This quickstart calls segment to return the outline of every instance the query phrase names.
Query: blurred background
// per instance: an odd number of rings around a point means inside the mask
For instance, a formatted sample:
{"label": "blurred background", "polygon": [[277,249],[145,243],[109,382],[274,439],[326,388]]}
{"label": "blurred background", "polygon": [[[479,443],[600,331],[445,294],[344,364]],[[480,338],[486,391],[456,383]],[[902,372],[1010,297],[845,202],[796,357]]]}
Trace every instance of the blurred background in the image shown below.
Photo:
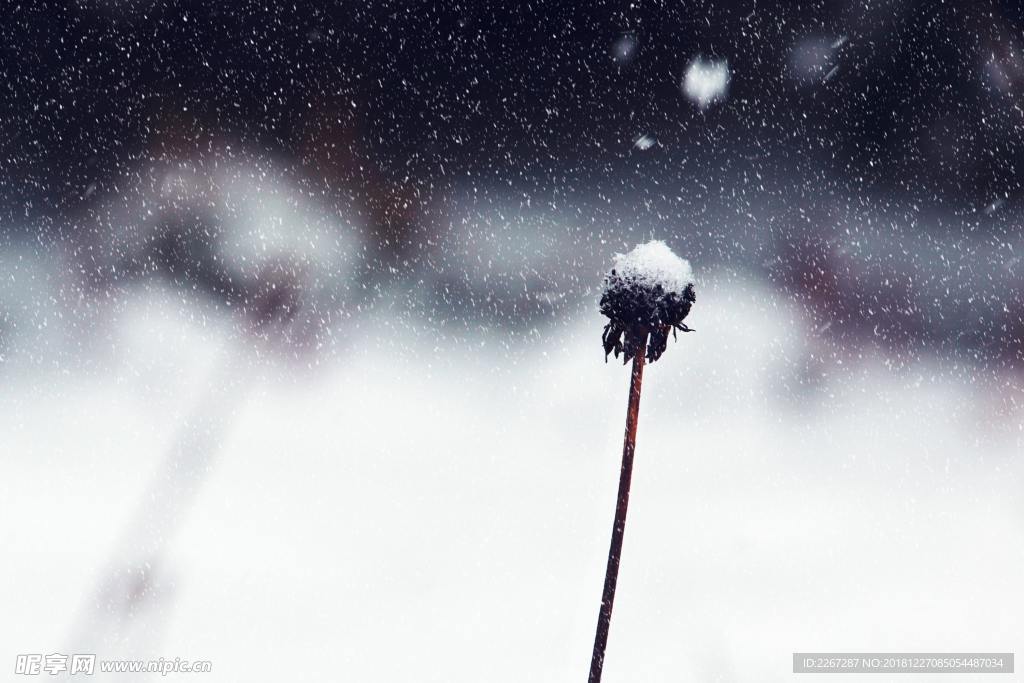
{"label": "blurred background", "polygon": [[16,653],[91,652],[103,658],[212,660],[211,680],[582,680],[588,666],[617,484],[628,370],[602,359],[597,291],[614,254],[656,237],[693,262],[698,281],[692,328],[647,374],[629,523],[604,680],[784,680],[794,651],[1021,651],[1019,567],[1024,561],[1024,505],[1020,497],[1024,435],[1024,206],[1018,166],[1024,162],[1024,9],[1014,2],[646,3],[210,3],[164,0],[7,3],[0,15],[0,667],[13,666]]}

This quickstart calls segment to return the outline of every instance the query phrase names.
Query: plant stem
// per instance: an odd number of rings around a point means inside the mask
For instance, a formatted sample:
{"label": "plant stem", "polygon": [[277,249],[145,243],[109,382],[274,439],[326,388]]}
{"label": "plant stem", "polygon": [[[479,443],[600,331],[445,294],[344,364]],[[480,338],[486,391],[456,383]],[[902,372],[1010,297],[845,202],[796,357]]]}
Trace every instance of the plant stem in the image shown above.
{"label": "plant stem", "polygon": [[647,344],[647,334],[645,333],[637,349],[633,359],[622,460],[615,517],[607,564],[604,586],[589,676],[589,683],[600,683],[616,587],[622,547],[632,473],[644,363]]}

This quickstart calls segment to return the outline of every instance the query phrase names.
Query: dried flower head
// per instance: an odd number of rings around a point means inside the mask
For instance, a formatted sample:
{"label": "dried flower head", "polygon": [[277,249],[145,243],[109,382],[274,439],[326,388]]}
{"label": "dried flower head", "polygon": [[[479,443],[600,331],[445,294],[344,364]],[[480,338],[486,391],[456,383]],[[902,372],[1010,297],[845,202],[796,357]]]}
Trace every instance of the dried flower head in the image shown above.
{"label": "dried flower head", "polygon": [[611,320],[605,327],[602,340],[606,356],[613,351],[617,358],[622,353],[624,363],[630,361],[648,333],[650,337],[646,355],[648,362],[655,362],[666,349],[669,332],[682,331],[687,332],[694,331],[683,323],[695,300],[694,279],[689,262],[675,255],[663,241],[654,240],[636,247],[627,254],[617,254],[613,268],[605,278],[602,296],[600,300],[600,312]]}

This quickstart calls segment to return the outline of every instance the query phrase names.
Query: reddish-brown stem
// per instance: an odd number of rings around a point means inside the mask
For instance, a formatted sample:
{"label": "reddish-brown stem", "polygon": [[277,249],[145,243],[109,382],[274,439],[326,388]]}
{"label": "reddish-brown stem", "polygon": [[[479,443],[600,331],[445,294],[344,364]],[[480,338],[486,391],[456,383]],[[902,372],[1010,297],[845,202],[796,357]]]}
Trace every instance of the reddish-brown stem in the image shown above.
{"label": "reddish-brown stem", "polygon": [[628,504],[636,437],[643,371],[648,337],[645,333],[634,355],[631,377],[622,460],[615,516],[607,564],[602,598],[589,676],[589,683],[599,683],[601,678],[618,575]]}

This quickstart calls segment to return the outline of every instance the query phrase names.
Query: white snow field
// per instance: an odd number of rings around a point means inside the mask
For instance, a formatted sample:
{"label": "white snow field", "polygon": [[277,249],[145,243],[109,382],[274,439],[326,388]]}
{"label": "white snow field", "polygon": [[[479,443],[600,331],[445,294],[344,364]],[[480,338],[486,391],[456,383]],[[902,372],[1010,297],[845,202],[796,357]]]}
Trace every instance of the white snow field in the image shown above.
{"label": "white snow field", "polygon": [[[223,405],[219,449],[194,476],[198,489],[168,536],[163,561],[121,630],[93,644],[100,658],[181,658],[213,661],[206,681],[583,682],[588,668],[614,506],[629,369],[604,361],[597,305],[569,325],[545,330],[511,353],[497,328],[442,344],[428,324],[411,317],[366,319],[353,333],[347,350],[313,371],[244,363],[238,398]],[[781,296],[730,271],[705,271],[689,322],[698,332],[682,337],[646,376],[629,517],[604,681],[789,681],[793,651],[1024,651],[1022,447],[1024,412],[1019,378],[976,380],[972,370],[922,361],[892,372],[881,354],[838,356]],[[0,389],[0,526],[5,581],[0,582],[0,664],[13,667],[16,653],[69,653],[103,572],[139,507],[184,414],[223,377],[224,331],[201,326],[169,297],[152,296],[124,309],[106,346],[117,351],[80,370],[8,369]],[[192,673],[150,680],[199,680]]]}

